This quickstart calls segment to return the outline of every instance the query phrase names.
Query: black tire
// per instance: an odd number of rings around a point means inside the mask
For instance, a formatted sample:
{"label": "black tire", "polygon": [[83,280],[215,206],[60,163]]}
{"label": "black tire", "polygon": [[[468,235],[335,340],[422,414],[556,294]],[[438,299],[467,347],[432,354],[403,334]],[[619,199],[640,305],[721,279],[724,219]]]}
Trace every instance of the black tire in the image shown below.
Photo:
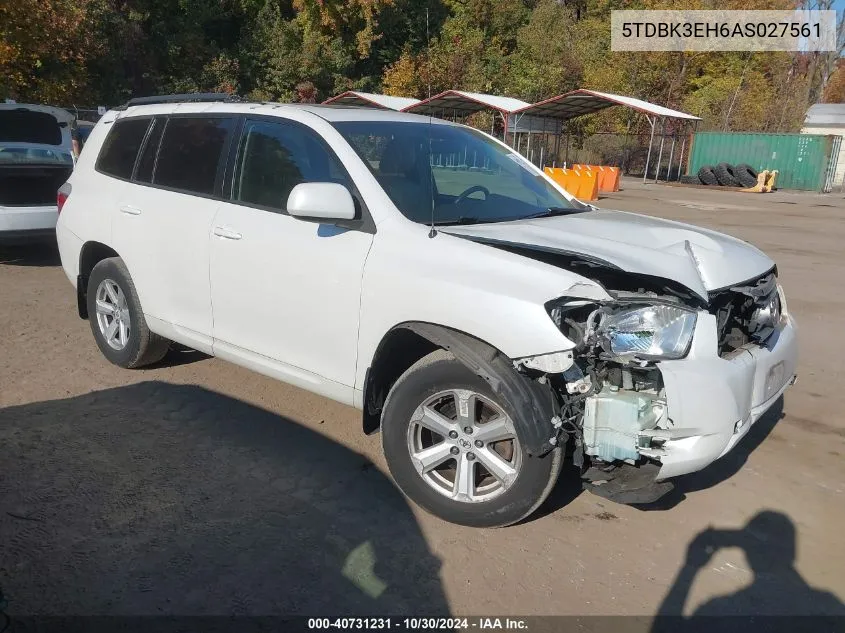
{"label": "black tire", "polygon": [[488,384],[448,352],[439,349],[418,361],[399,378],[390,391],[382,412],[382,444],[390,472],[401,490],[413,501],[431,513],[449,522],[474,527],[503,527],[517,522],[534,512],[548,496],[559,476],[563,460],[563,449],[559,447],[543,457],[531,457],[520,447],[521,465],[517,477],[509,487],[489,501],[465,502],[455,500],[437,491],[422,478],[413,465],[408,444],[408,437],[412,416],[417,407],[439,392],[451,389],[469,389],[495,403],[513,420],[518,437],[522,413],[496,396]]}
{"label": "black tire", "polygon": [[700,167],[697,175],[702,184],[709,185],[718,185],[719,182],[714,172],[714,167],[707,165]]}
{"label": "black tire", "polygon": [[[109,258],[101,261],[95,265],[89,277],[87,293],[87,304],[90,326],[96,342],[103,355],[112,363],[124,368],[137,368],[157,362],[163,358],[169,349],[170,341],[150,331],[145,321],[135,286],[123,261],[119,258]],[[121,349],[116,349],[110,346],[100,329],[97,316],[96,295],[100,284],[107,279],[115,283],[119,288],[125,298],[130,320],[129,334],[125,346]]]}
{"label": "black tire", "polygon": [[758,174],[750,165],[744,164],[737,164],[734,168],[734,176],[740,183],[743,187],[748,188],[756,186]]}
{"label": "black tire", "polygon": [[723,162],[716,165],[713,169],[715,175],[718,181],[719,185],[729,187],[736,187],[740,186],[740,182],[734,177],[734,169],[732,165]]}
{"label": "black tire", "polygon": [[697,185],[701,185],[703,183],[697,175],[682,175],[679,181],[683,184]]}

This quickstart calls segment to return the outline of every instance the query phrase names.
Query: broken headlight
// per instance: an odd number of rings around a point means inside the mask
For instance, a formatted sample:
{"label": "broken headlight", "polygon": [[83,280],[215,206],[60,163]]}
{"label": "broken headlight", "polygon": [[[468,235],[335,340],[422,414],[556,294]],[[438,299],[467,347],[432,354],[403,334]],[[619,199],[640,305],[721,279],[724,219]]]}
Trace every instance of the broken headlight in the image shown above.
{"label": "broken headlight", "polygon": [[622,307],[612,311],[605,312],[596,329],[597,339],[605,351],[615,356],[634,356],[647,359],[676,359],[683,358],[689,350],[697,318],[695,312],[674,305],[662,304],[633,307]]}

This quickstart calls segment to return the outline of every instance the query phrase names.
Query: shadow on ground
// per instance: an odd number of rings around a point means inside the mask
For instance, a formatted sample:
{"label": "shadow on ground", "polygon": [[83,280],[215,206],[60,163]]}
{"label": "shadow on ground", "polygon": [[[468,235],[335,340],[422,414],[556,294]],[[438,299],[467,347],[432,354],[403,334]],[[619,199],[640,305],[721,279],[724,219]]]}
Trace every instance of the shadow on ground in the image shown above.
{"label": "shadow on ground", "polygon": [[9,245],[0,245],[0,265],[26,266],[47,267],[60,266],[61,262],[56,241],[51,240],[29,244]]}
{"label": "shadow on ground", "polygon": [[366,458],[290,420],[200,387],[147,382],[72,398],[0,409],[0,550],[0,581],[12,614],[205,615],[448,614],[448,605],[439,580],[440,561],[431,553],[404,498]]}
{"label": "shadow on ground", "polygon": [[[707,529],[698,534],[689,545],[686,558],[672,586],[659,607],[658,616],[678,616],[683,613],[692,585],[699,571],[704,570],[712,557],[722,548],[742,548],[754,577],[751,584],[735,593],[714,598],[696,608],[692,616],[823,616],[840,618],[827,623],[823,621],[812,622],[813,630],[836,630],[826,625],[837,624],[840,628],[845,607],[834,594],[810,587],[794,567],[797,543],[796,528],[788,516],[776,511],[762,511],[749,520],[746,526],[738,530]],[[677,631],[678,622],[672,619],[662,621],[659,617],[655,622],[653,631]],[[729,630],[738,630],[740,625],[747,628],[749,621],[735,621]],[[717,621],[719,630],[732,623],[724,618]],[[798,622],[792,621],[789,625],[794,631]]]}
{"label": "shadow on ground", "polygon": [[207,360],[213,357],[200,351],[172,342],[169,349],[163,359],[153,364],[144,367],[143,370],[150,370],[165,367],[173,367],[190,364],[204,360]]}

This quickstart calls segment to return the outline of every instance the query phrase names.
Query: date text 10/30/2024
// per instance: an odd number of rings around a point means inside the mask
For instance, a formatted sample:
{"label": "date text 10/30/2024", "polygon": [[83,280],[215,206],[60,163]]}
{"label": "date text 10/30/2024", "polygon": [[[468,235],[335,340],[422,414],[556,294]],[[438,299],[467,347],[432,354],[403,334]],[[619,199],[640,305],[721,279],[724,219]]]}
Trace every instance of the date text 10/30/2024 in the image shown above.
{"label": "date text 10/30/2024", "polygon": [[398,631],[431,630],[517,630],[528,631],[528,625],[523,619],[506,617],[446,618],[404,617],[406,618],[377,617],[353,618],[309,618],[307,625],[309,630],[394,630]]}

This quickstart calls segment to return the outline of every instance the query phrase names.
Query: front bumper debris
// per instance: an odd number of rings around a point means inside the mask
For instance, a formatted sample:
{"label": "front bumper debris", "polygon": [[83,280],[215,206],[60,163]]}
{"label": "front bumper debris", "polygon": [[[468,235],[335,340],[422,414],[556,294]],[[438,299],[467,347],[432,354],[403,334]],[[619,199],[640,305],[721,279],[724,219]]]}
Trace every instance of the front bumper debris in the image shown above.
{"label": "front bumper debris", "polygon": [[625,463],[620,463],[607,468],[591,467],[582,476],[584,489],[610,501],[623,504],[646,504],[655,502],[668,493],[675,487],[671,481],[655,481],[659,471],[659,465],[648,463],[638,467]]}

